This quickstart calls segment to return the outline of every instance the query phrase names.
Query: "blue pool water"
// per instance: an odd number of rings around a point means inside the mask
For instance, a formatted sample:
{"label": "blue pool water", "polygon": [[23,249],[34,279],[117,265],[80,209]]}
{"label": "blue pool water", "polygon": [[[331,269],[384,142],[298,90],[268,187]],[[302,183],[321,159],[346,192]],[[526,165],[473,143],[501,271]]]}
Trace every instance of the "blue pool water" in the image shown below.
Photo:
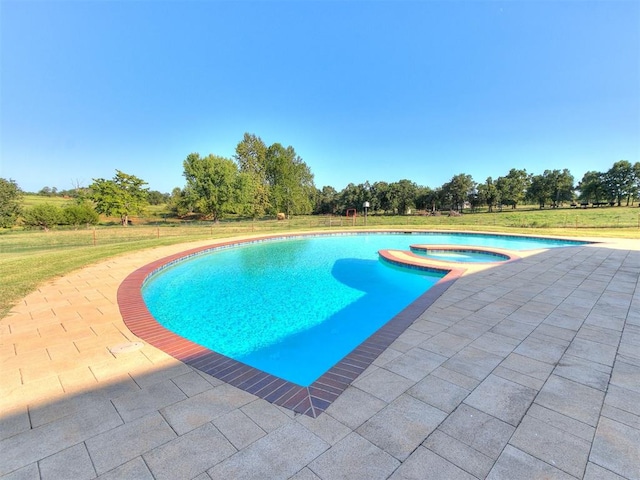
{"label": "blue pool water", "polygon": [[452,234],[358,234],[347,235],[291,237],[285,240],[265,241],[216,250],[184,260],[151,276],[143,286],[143,299],[156,320],[170,330],[203,346],[269,373],[303,386],[308,386],[388,321],[437,282],[447,272],[432,272],[392,268],[378,260],[378,249],[409,250],[409,244],[459,244],[516,249],[548,248],[576,243],[524,238]]}

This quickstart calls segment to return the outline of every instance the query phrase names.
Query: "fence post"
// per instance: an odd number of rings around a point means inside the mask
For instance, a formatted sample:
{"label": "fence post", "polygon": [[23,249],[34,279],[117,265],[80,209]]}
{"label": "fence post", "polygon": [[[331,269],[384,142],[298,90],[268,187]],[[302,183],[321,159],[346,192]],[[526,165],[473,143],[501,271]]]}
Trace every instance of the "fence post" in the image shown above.
{"label": "fence post", "polygon": [[93,246],[96,246],[96,230],[94,225],[93,232]]}

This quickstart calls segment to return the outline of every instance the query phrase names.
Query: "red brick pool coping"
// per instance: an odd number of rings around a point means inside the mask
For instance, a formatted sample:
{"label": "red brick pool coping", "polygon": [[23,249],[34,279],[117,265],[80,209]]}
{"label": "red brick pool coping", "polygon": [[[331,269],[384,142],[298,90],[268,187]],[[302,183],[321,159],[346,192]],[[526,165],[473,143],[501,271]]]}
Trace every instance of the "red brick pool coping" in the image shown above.
{"label": "red brick pool coping", "polygon": [[[179,360],[218,379],[282,407],[315,418],[328,408],[348,386],[440,296],[447,290],[452,283],[464,273],[465,269],[438,267],[432,269],[449,272],[431,288],[389,321],[307,388],[264,372],[201,346],[170,331],[157,322],[146,307],[142,297],[142,287],[146,279],[155,272],[191,256],[244,243],[252,243],[280,238],[295,238],[306,234],[283,235],[255,237],[248,239],[214,243],[208,246],[195,248],[157,260],[134,271],[120,284],[117,294],[118,305],[125,324],[139,338]],[[413,265],[423,269],[425,265]],[[313,234],[317,236],[326,234]]]}

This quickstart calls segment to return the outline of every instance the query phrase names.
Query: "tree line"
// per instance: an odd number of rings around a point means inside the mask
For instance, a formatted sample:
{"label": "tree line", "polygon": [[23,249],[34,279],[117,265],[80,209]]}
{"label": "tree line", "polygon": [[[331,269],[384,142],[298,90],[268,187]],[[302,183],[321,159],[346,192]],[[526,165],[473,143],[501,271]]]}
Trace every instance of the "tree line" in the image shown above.
{"label": "tree line", "polygon": [[557,207],[566,203],[632,205],[640,197],[640,162],[618,161],[606,172],[588,171],[577,184],[569,170],[546,170],[541,174],[530,174],[524,169],[511,169],[506,175],[479,183],[467,174],[457,174],[440,187],[434,188],[419,185],[408,179],[391,182],[378,181],[373,183],[349,184],[340,192],[331,186],[316,188],[311,170],[292,146],[285,147],[278,142],[268,146],[255,134],[245,133],[232,158],[211,154],[202,157],[199,153],[190,153],[183,162],[184,188],[177,187],[169,194],[149,190],[144,180],[118,170],[112,179],[94,179],[91,185],[61,192],[54,188],[44,187],[38,194],[46,196],[64,195],[75,198],[75,202],[62,208],[44,203],[25,210],[21,208],[22,192],[14,180],[0,179],[0,227],[12,227],[20,217],[24,225],[45,228],[58,224],[77,225],[98,223],[98,214],[120,218],[121,225],[128,225],[130,216],[142,214],[148,205],[165,203],[177,217],[197,217],[216,221],[230,215],[253,219],[279,215],[323,214],[342,215],[351,210],[362,211],[366,201],[371,214],[408,214],[417,210],[423,212],[475,210],[485,206],[489,212],[505,206],[515,209],[523,203]]}
{"label": "tree line", "polygon": [[625,160],[618,161],[606,172],[587,172],[577,185],[569,170],[545,170],[542,174],[534,175],[523,169],[512,169],[504,176],[478,183],[468,174],[459,174],[438,188],[421,186],[408,179],[391,182],[378,181],[373,183],[349,184],[339,193],[333,186],[315,187],[311,170],[291,146],[285,148],[279,142],[267,147],[257,135],[246,133],[237,146],[232,160],[212,154],[202,158],[198,153],[191,153],[184,162],[184,175],[187,182],[184,188],[175,188],[167,203],[178,216],[197,214],[216,220],[230,213],[253,218],[278,214],[327,214],[342,215],[353,208],[360,212],[367,201],[371,213],[406,214],[416,210],[434,212],[442,210],[460,211],[466,207],[475,209],[486,206],[490,212],[499,206],[508,206],[514,209],[522,202],[554,207],[577,200],[584,203],[614,202],[618,205],[635,201],[640,193],[640,161],[633,165]]}
{"label": "tree line", "polygon": [[425,212],[435,212],[445,210],[461,212],[463,208],[475,209],[486,207],[490,213],[496,208],[506,206],[516,210],[518,204],[537,204],[542,209],[545,205],[556,207],[578,201],[583,205],[608,203],[620,206],[624,200],[627,206],[637,200],[640,193],[640,162],[633,164],[623,160],[615,163],[607,172],[587,172],[577,185],[569,170],[546,170],[541,174],[530,174],[524,169],[511,169],[507,174],[496,179],[489,177],[482,183],[476,183],[469,174],[454,175],[450,181],[435,189],[418,185],[406,179],[391,183],[384,182],[349,184],[341,193],[330,187],[324,187],[317,192],[315,213],[343,213],[349,208],[360,208],[367,201],[372,212],[382,212],[388,214],[406,214],[415,209]]}

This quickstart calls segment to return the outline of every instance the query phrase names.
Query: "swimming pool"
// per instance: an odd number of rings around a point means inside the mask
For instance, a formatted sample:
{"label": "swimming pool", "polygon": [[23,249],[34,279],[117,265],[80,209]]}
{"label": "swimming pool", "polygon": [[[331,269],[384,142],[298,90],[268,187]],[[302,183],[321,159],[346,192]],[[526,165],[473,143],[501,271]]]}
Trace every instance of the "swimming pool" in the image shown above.
{"label": "swimming pool", "polygon": [[250,243],[214,250],[177,263],[149,277],[143,286],[142,295],[149,311],[160,324],[179,335],[216,352],[301,386],[309,386],[367,338],[445,276],[446,270],[408,270],[393,268],[378,259],[378,251],[385,248],[408,250],[411,244],[473,245],[518,250],[574,245],[579,242],[508,236],[448,233],[370,233],[343,235],[310,235]]}

